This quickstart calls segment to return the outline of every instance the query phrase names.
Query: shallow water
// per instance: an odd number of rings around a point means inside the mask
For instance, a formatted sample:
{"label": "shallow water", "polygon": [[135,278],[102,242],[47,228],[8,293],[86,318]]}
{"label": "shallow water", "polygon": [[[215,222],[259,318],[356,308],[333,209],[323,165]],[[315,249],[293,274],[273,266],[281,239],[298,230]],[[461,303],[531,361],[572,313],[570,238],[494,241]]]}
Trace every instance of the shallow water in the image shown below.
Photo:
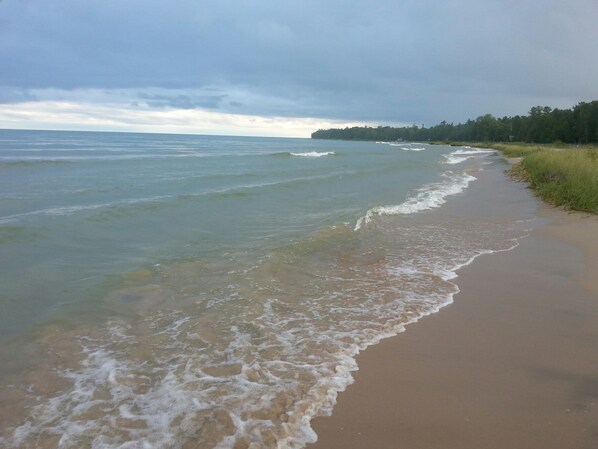
{"label": "shallow water", "polygon": [[510,202],[520,187],[501,182],[504,162],[491,151],[410,144],[164,135],[1,131],[0,136],[0,236],[2,368],[0,374],[0,442],[7,447],[299,448],[316,438],[308,423],[313,416],[330,412],[338,392],[350,384],[355,355],[369,345],[403,330],[405,326],[451,302],[457,287],[451,282],[456,270],[479,255],[512,248],[532,224],[533,201]]}

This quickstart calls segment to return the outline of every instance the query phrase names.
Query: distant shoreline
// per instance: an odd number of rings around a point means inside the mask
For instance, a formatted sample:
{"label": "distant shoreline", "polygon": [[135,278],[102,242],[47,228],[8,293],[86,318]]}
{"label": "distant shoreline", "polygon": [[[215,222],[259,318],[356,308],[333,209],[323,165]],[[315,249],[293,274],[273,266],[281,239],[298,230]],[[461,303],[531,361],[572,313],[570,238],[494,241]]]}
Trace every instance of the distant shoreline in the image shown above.
{"label": "distant shoreline", "polygon": [[526,115],[497,118],[488,113],[462,123],[455,124],[444,121],[430,127],[416,125],[396,127],[386,126],[358,126],[342,128],[320,129],[311,134],[311,138],[322,139],[365,140],[376,141],[395,141],[400,140],[426,142],[437,141],[446,142],[450,141],[469,142],[511,142],[515,141],[549,143],[553,142],[582,143],[598,143],[598,123],[595,119],[598,115],[598,101],[577,103],[573,108],[565,109],[552,108],[548,106],[533,106]]}

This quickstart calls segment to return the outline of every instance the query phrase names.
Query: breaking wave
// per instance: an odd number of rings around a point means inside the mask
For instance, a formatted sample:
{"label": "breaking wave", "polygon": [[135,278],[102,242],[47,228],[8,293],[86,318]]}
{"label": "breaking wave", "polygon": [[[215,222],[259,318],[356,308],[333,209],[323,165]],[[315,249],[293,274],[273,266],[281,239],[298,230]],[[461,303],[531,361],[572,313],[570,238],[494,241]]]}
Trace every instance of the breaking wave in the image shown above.
{"label": "breaking wave", "polygon": [[291,156],[302,157],[317,158],[327,156],[332,156],[336,154],[334,151],[326,152],[318,152],[312,151],[314,152],[291,153],[293,152],[290,153]]}
{"label": "breaking wave", "polygon": [[354,229],[359,231],[363,226],[372,222],[376,216],[406,214],[410,214],[425,210],[436,208],[445,203],[448,196],[457,194],[463,192],[472,181],[476,180],[475,177],[465,173],[457,174],[448,173],[444,175],[448,180],[443,182],[427,184],[418,189],[415,194],[411,196],[404,202],[398,205],[392,206],[378,206],[367,211],[366,215],[358,220]]}
{"label": "breaking wave", "polygon": [[491,154],[495,154],[497,152],[493,150],[477,149],[465,147],[469,149],[457,150],[448,154],[443,155],[446,160],[445,164],[455,165],[463,162],[469,159],[477,157],[485,157]]}

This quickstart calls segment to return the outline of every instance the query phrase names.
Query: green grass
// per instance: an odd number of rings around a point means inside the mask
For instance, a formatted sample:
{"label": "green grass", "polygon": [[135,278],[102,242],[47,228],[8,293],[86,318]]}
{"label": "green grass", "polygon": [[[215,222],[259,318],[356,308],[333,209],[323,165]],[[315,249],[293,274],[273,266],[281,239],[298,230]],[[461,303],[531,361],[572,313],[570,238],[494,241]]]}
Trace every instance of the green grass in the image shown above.
{"label": "green grass", "polygon": [[570,209],[598,214],[598,152],[597,148],[568,149],[558,150],[547,148],[543,148],[523,156],[522,165],[526,172],[526,178],[541,198],[552,204]]}
{"label": "green grass", "polygon": [[487,147],[496,149],[500,151],[504,156],[511,158],[521,157],[525,157],[533,153],[539,152],[545,150],[547,147],[537,146],[539,145],[498,143],[496,144],[488,144]]}

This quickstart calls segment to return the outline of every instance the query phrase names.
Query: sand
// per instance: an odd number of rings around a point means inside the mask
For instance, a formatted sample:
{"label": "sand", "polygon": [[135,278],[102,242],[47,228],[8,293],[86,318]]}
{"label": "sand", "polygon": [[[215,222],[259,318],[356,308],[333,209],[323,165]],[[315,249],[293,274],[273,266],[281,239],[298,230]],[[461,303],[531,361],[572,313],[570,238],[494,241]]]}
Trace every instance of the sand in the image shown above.
{"label": "sand", "polygon": [[551,223],[536,229],[512,251],[483,256],[460,271],[456,282],[461,290],[453,304],[407,328],[406,332],[367,349],[358,358],[359,370],[354,375],[356,382],[341,394],[331,417],[316,418],[312,423],[319,440],[307,449],[553,449],[598,449],[598,219],[541,206],[539,214]]}

